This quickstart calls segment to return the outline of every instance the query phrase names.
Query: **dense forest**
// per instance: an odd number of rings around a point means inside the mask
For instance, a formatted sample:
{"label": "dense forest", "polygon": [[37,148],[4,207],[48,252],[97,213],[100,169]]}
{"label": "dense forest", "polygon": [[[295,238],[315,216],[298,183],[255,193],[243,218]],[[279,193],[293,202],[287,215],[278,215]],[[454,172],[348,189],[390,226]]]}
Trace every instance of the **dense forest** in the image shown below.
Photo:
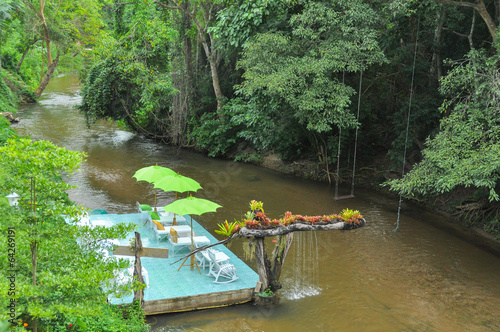
{"label": "dense forest", "polygon": [[498,236],[500,229],[499,179],[500,173],[499,55],[498,32],[500,0],[384,0],[341,0],[319,1],[291,0],[3,0],[0,7],[0,109],[14,113],[18,101],[37,101],[54,74],[72,70],[78,70],[82,83],[82,111],[90,123],[101,118],[112,119],[136,132],[168,144],[196,149],[212,156],[260,164],[323,181],[347,183],[355,170],[359,185],[375,185],[455,216],[469,226],[478,227]]}

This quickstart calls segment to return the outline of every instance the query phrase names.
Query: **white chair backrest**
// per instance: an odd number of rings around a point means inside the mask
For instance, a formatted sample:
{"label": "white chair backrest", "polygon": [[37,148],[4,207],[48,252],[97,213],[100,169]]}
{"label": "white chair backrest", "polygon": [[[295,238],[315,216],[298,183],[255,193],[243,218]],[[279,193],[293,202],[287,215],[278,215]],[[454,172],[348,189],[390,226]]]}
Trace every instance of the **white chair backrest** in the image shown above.
{"label": "white chair backrest", "polygon": [[209,248],[208,250],[207,248],[208,254],[210,259],[217,268],[219,265],[216,260],[215,253]]}

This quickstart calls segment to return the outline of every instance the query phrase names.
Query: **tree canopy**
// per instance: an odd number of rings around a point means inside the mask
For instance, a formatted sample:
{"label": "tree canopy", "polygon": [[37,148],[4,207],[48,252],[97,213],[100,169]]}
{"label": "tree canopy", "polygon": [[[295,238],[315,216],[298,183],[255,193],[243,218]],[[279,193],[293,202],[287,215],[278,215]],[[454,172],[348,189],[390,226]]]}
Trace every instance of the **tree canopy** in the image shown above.
{"label": "tree canopy", "polygon": [[[0,160],[3,166],[0,178],[3,196],[10,192],[17,192],[20,197],[17,208],[10,207],[4,198],[0,203],[0,215],[2,219],[0,238],[7,245],[0,247],[0,288],[5,296],[0,297],[0,305],[5,308],[14,303],[15,311],[3,310],[0,314],[0,321],[7,320],[14,326],[28,326],[33,330],[65,330],[73,325],[83,330],[142,331],[144,327],[139,308],[127,309],[136,313],[138,319],[123,319],[119,308],[112,308],[107,302],[108,295],[130,290],[132,285],[114,286],[109,282],[114,276],[115,270],[126,267],[127,263],[105,258],[98,249],[110,250],[101,244],[103,239],[124,237],[133,227],[128,225],[119,225],[110,229],[77,226],[75,221],[83,215],[83,209],[69,201],[66,191],[72,187],[63,181],[61,176],[68,176],[77,170],[85,155],[79,152],[69,151],[46,141],[32,141],[26,138],[9,140],[0,147]],[[117,312],[116,318],[103,319],[99,317]]]}
{"label": "tree canopy", "polygon": [[[24,81],[39,97],[53,73],[78,69],[83,84],[81,109],[90,121],[101,118],[113,119],[139,133],[177,146],[194,148],[210,155],[261,164],[269,157],[292,162],[307,162],[311,167],[302,173],[319,180],[344,179],[352,173],[353,155],[358,156],[365,170],[385,166],[366,181],[382,183],[395,178],[394,172],[400,168],[405,144],[408,149],[404,179],[390,182],[389,188],[408,197],[424,199],[467,188],[458,200],[462,203],[487,196],[488,202],[481,203],[483,211],[497,210],[498,172],[495,165],[497,146],[494,116],[496,95],[493,87],[497,85],[492,67],[498,53],[497,37],[500,6],[499,1],[469,0],[402,1],[320,0],[208,0],[56,1],[9,0],[0,6],[0,56],[2,71],[0,89],[16,91],[15,82]],[[16,101],[15,93],[1,93],[0,107],[11,110]],[[411,109],[407,142],[406,127],[409,104]]]}

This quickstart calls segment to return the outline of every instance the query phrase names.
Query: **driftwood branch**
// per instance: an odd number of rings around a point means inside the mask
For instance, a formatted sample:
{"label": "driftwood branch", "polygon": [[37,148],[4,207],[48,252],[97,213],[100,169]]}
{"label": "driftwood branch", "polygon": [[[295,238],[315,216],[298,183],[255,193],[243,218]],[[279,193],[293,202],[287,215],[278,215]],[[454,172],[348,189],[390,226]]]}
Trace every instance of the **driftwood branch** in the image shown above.
{"label": "driftwood branch", "polygon": [[189,253],[170,264],[171,265],[172,265],[186,258],[199,252],[218,245],[227,243],[234,239],[234,238],[239,237],[239,233],[234,233],[229,237],[220,241],[203,246],[195,249]]}
{"label": "driftwood branch", "polygon": [[352,224],[343,222],[321,223],[312,224],[304,222],[295,222],[287,226],[264,229],[250,229],[246,227],[242,228],[239,232],[233,234],[229,237],[220,241],[197,248],[169,265],[172,265],[188,257],[206,249],[222,244],[228,243],[229,242],[236,238],[243,237],[251,238],[252,237],[273,237],[287,234],[298,231],[311,231],[334,230],[349,230],[361,227],[363,227],[366,223],[365,219],[361,219],[359,224]]}

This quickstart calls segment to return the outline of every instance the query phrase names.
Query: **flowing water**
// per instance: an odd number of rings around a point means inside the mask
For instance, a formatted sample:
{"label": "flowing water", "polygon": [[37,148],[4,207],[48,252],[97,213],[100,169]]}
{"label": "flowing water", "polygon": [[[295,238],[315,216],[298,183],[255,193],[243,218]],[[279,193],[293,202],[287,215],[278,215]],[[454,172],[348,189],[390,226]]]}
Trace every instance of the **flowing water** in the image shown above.
{"label": "flowing water", "polygon": [[[162,145],[118,128],[112,123],[102,121],[87,128],[83,115],[73,108],[79,103],[79,85],[75,75],[65,75],[53,79],[38,104],[23,107],[17,115],[22,121],[14,127],[19,134],[28,135],[35,139],[46,139],[72,150],[84,151],[89,155],[80,172],[69,181],[80,188],[70,191],[70,198],[87,208],[104,209],[110,213],[135,212],[135,202],[154,204],[154,191],[148,183],[137,182],[131,177],[138,168],[155,164],[169,167],[200,182],[204,189],[196,195],[215,201],[224,207],[217,212],[197,218],[212,234],[218,222],[240,218],[248,209],[248,202],[253,199],[264,201],[265,212],[271,217],[278,217],[286,211],[306,215],[320,215],[339,212],[344,208],[359,209],[367,221],[366,227],[352,231],[331,231],[296,233],[282,272],[281,305],[270,309],[246,304],[224,308],[148,317],[154,331],[446,331],[500,331],[500,258],[432,225],[444,218],[403,204],[400,231],[393,232],[397,215],[397,200],[372,191],[357,189],[355,199],[333,201],[333,189],[326,184],[298,179],[255,166],[208,158],[199,154]],[[164,206],[173,200],[173,194],[160,192],[158,196],[158,206]],[[230,245],[236,254],[244,258],[240,239]],[[268,247],[274,245],[269,238]]]}

